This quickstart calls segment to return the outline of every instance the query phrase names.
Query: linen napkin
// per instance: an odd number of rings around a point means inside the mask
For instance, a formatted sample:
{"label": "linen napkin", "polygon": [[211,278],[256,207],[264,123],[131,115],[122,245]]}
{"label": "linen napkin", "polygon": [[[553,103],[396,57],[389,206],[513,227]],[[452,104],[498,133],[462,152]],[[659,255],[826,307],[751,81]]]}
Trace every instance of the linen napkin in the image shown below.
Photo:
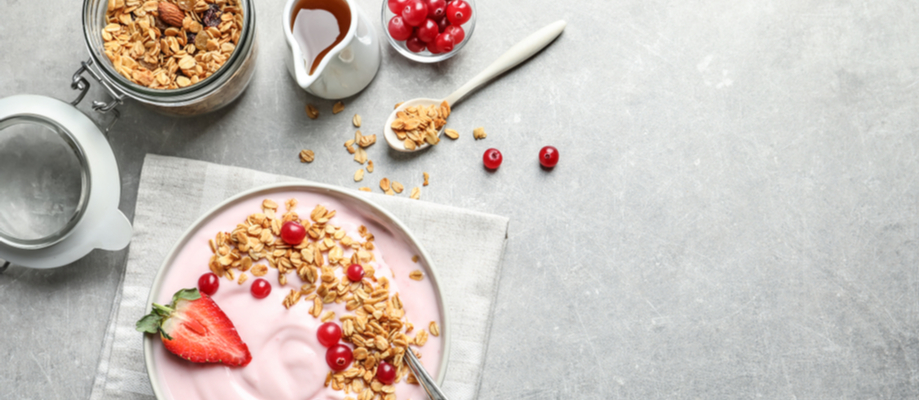
{"label": "linen napkin", "polygon": [[[121,291],[117,294],[90,398],[94,400],[107,399],[154,399],[146,372],[141,334],[135,331],[135,321],[145,314],[149,289],[160,265],[189,224],[225,199],[247,189],[272,183],[303,180],[240,168],[224,166],[198,161],[153,155],[146,156],[139,184],[134,224],[134,235],[130,248]],[[507,233],[508,218],[443,206],[427,202],[355,191],[390,212],[410,229],[431,256],[443,282],[444,296],[452,324],[451,347],[443,389],[452,400],[470,400],[477,397]]]}

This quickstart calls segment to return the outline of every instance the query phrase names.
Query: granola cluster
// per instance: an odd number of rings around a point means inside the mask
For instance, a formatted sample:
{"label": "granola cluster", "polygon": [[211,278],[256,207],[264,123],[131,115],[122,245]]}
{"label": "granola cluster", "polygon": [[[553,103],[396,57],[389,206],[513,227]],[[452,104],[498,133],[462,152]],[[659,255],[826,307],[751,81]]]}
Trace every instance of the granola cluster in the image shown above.
{"label": "granola cluster", "polygon": [[[426,328],[417,329],[407,320],[399,293],[392,293],[389,280],[385,277],[374,277],[374,235],[363,225],[358,228],[359,238],[351,238],[342,228],[329,223],[337,212],[318,205],[302,220],[295,210],[298,201],[292,199],[285,202],[286,212],[280,215],[278,203],[266,198],[262,204],[262,212],[250,215],[230,233],[221,232],[209,243],[213,253],[208,266],[215,274],[241,284],[246,281],[248,272],[255,276],[264,276],[269,268],[277,269],[280,287],[288,284],[288,276],[298,280],[299,288],[290,289],[282,304],[286,308],[294,307],[303,300],[312,316],[326,322],[336,319],[335,311],[324,310],[324,305],[333,303],[344,304],[348,313],[337,317],[342,324],[343,341],[353,344],[353,365],[341,372],[329,371],[324,385],[355,395],[351,400],[370,400],[375,398],[395,400],[395,384],[405,379],[407,383],[418,383],[404,362],[403,357],[409,345],[424,346],[430,335],[439,337],[440,331],[437,321],[431,321]],[[300,244],[291,246],[280,239],[281,226],[288,221],[300,222],[306,229],[308,235]],[[376,378],[377,368],[381,360],[391,364],[398,370],[393,384],[385,385]],[[360,282],[351,282],[344,272],[352,263],[364,267],[365,277]],[[415,269],[409,276],[412,280],[423,280],[425,274]],[[341,278],[336,277],[335,270],[342,270]],[[268,265],[255,263],[264,259]]]}
{"label": "granola cluster", "polygon": [[238,0],[117,0],[109,0],[106,16],[106,25],[101,32],[106,56],[110,59],[115,70],[129,80],[139,85],[154,89],[176,89],[193,85],[217,72],[229,59],[239,42],[243,24],[243,13]]}

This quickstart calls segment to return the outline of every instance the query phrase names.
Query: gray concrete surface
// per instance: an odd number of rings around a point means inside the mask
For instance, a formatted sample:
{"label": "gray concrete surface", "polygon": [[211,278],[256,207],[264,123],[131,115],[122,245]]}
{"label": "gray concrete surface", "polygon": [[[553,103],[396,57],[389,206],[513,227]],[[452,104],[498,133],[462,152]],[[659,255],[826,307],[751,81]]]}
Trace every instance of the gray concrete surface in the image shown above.
{"label": "gray concrete surface", "polygon": [[[132,216],[144,153],[172,155],[280,173],[353,188],[354,163],[341,145],[353,132],[348,122],[355,111],[364,117],[365,133],[376,133],[394,103],[414,97],[447,95],[525,35],[561,17],[570,23],[562,37],[536,58],[474,95],[456,109],[449,124],[464,135],[414,157],[390,152],[381,141],[368,151],[378,170],[372,176],[420,183],[422,170],[433,176],[422,199],[508,216],[512,222],[481,392],[482,399],[743,398],[918,398],[918,5],[917,1],[793,0],[687,2],[650,0],[564,2],[477,0],[478,24],[471,42],[456,58],[436,65],[414,64],[387,47],[379,75],[366,91],[346,101],[346,112],[332,117],[331,102],[314,99],[295,87],[281,64],[280,0],[258,0],[258,34],[262,50],[253,84],[238,102],[212,115],[190,119],[163,118],[131,102],[121,107],[124,116],[110,136],[123,178],[121,209]],[[46,272],[13,267],[0,277],[0,398],[85,399],[91,387],[103,334],[127,254],[96,252],[74,265]],[[0,0],[0,97],[27,92],[71,100],[70,75],[87,56],[81,33],[80,2]],[[538,168],[537,151],[549,143],[561,149],[561,164],[549,172]],[[506,161],[496,174],[481,169],[481,154],[487,147],[500,148]],[[321,108],[322,118],[311,122],[302,111],[307,101]],[[314,149],[317,160],[308,166],[297,161],[302,148]],[[369,14],[378,16],[380,0],[359,0]],[[473,128],[485,126],[488,139],[472,141]]]}

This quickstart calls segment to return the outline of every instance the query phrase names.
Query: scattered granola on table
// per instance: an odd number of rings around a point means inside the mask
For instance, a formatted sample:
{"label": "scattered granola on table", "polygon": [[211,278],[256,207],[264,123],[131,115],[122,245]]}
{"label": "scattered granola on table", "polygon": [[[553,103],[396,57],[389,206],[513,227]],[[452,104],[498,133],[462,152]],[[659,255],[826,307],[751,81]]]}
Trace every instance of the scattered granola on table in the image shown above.
{"label": "scattered granola on table", "polygon": [[485,132],[483,127],[479,127],[474,130],[473,135],[476,140],[484,139],[488,136]]}
{"label": "scattered granola on table", "polygon": [[220,69],[235,51],[242,31],[243,15],[239,0],[220,0],[213,4],[205,1],[181,0],[144,1],[138,0],[109,0],[106,15],[106,24],[101,33],[106,55],[112,63],[114,70],[136,84],[154,89],[176,89],[193,85],[209,77]]}
{"label": "scattered granola on table", "polygon": [[319,115],[319,111],[318,110],[315,106],[311,104],[307,104],[305,107],[305,111],[310,119],[317,119]]}

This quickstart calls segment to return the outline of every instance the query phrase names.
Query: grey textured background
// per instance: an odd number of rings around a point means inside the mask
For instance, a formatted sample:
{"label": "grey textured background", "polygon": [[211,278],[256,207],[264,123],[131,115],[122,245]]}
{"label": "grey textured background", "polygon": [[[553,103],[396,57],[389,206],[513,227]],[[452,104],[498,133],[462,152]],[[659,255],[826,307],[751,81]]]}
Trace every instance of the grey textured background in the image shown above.
{"label": "grey textured background", "polygon": [[[313,99],[295,87],[283,67],[279,0],[258,0],[257,12],[260,49],[256,78],[240,100],[220,112],[194,119],[162,118],[131,102],[121,107],[124,116],[110,136],[123,178],[121,209],[132,216],[143,154],[153,153],[205,160],[357,188],[351,177],[358,166],[341,146],[353,131],[348,122],[355,111],[363,115],[366,133],[376,133],[394,103],[411,97],[447,95],[528,33],[562,17],[570,23],[562,37],[535,58],[457,106],[449,124],[464,135],[413,157],[390,152],[381,141],[368,151],[378,170],[369,176],[418,185],[423,170],[433,175],[422,199],[511,217],[510,235],[481,391],[481,398],[709,398],[917,398],[918,384],[918,7],[917,1],[795,0],[684,2],[655,0],[591,1],[587,2],[477,0],[478,23],[471,41],[457,57],[436,65],[416,65],[386,47],[381,71],[368,89],[346,102],[346,112],[332,117],[331,102]],[[0,277],[0,398],[82,399],[88,395],[125,254],[96,252],[74,265],[46,272],[13,267]],[[83,43],[79,1],[0,0],[0,97],[29,92],[70,100],[69,77],[87,55]],[[537,150],[548,143],[560,148],[561,162],[551,173],[538,168]],[[483,171],[480,156],[487,147],[501,148],[506,161],[497,173]],[[359,0],[378,26],[379,0]],[[311,122],[302,111],[308,101],[320,107],[322,118]],[[314,164],[297,162],[302,147],[317,151]],[[474,143],[471,131],[484,125],[489,138]]]}

